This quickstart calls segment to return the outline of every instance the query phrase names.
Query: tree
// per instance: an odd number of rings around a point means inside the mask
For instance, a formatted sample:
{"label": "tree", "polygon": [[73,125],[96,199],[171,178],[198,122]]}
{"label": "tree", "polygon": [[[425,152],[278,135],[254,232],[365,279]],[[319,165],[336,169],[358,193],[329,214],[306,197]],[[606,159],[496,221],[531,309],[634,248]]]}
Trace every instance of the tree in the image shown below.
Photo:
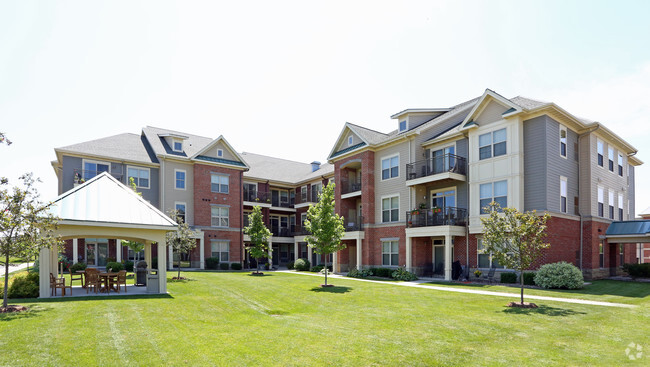
{"label": "tree", "polygon": [[3,186],[8,185],[8,180],[4,178],[0,179],[0,226],[0,264],[5,265],[3,304],[3,309],[7,307],[8,277],[10,257],[29,258],[36,256],[41,248],[50,248],[61,243],[60,236],[54,235],[57,227],[59,218],[51,214],[49,210],[53,203],[44,203],[39,200],[39,195],[34,185],[38,180],[34,179],[30,172],[19,177],[23,182],[22,187],[15,187],[11,190]]}
{"label": "tree", "polygon": [[[317,254],[328,255],[346,248],[346,245],[340,241],[345,232],[344,219],[334,212],[335,206],[334,193],[335,183],[330,183],[324,187],[323,191],[319,195],[319,199],[318,203],[309,207],[307,214],[307,219],[304,225],[306,230],[311,234],[305,237],[309,246],[312,247]],[[325,287],[327,283],[328,264],[326,255],[325,260]]]}
{"label": "tree", "polygon": [[169,210],[169,216],[177,222],[178,226],[176,231],[167,232],[166,237],[166,241],[168,246],[172,247],[173,250],[179,254],[178,274],[177,279],[180,279],[181,265],[180,254],[186,254],[196,247],[196,240],[192,237],[194,233],[179,215],[177,210]]}
{"label": "tree", "polygon": [[4,133],[0,132],[0,143],[6,143],[7,145],[11,145],[12,143],[6,136]]}
{"label": "tree", "polygon": [[481,219],[484,229],[483,242],[485,246],[485,251],[507,268],[520,272],[521,296],[521,305],[524,306],[524,280],[523,271],[528,270],[542,254],[544,249],[548,248],[551,244],[543,242],[546,236],[546,223],[550,216],[547,212],[541,216],[537,215],[536,211],[522,213],[513,208],[501,208],[495,201],[483,210],[489,211],[489,217]]}
{"label": "tree", "polygon": [[[260,206],[255,206],[248,217],[249,225],[244,228],[244,233],[248,235],[250,239],[250,244],[246,246],[246,249],[253,258],[258,259],[268,255],[268,241],[271,235],[270,231],[264,224]],[[256,274],[259,274],[259,261],[257,261],[257,269]]]}

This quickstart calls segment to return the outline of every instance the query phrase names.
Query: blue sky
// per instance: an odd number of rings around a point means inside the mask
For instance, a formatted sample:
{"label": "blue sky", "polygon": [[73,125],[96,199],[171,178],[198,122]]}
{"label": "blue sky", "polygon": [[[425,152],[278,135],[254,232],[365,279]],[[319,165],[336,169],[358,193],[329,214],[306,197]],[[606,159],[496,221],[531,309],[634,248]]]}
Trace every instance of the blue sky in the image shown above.
{"label": "blue sky", "polygon": [[[49,162],[55,159],[54,148],[125,132],[139,133],[146,124],[214,137],[222,135],[237,149],[307,162],[314,160],[324,161],[346,120],[388,133],[397,126],[389,116],[406,108],[447,107],[482,94],[487,87],[507,97],[522,95],[556,103],[576,115],[600,121],[639,149],[638,158],[650,164],[650,97],[650,1],[532,1],[284,2],[175,2],[1,1],[0,10],[0,128],[15,144],[0,147],[0,174],[14,181],[19,174],[31,170],[45,182],[39,186],[44,199],[56,197],[55,174]],[[641,189],[650,179],[650,170],[644,165],[637,170],[637,213],[650,206],[650,194]]]}

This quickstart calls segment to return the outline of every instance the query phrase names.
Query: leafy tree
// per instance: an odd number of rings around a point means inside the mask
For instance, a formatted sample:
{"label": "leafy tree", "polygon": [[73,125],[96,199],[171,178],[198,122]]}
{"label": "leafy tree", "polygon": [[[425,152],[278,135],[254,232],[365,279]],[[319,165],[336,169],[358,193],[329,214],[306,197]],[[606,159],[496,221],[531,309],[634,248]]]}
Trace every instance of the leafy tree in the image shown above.
{"label": "leafy tree", "polygon": [[196,241],[193,237],[193,232],[178,213],[178,210],[169,210],[169,216],[177,222],[178,226],[176,231],[167,232],[166,237],[167,245],[172,247],[173,250],[179,254],[178,274],[177,278],[180,279],[181,265],[180,255],[189,253],[193,249],[196,247]]}
{"label": "leafy tree", "polygon": [[481,219],[484,229],[483,241],[486,252],[490,253],[501,265],[520,272],[521,294],[521,304],[524,305],[524,280],[523,271],[529,269],[542,254],[544,249],[548,248],[551,244],[543,242],[546,236],[546,223],[550,216],[547,212],[540,217],[535,211],[523,213],[514,208],[501,208],[495,201],[484,209],[489,213],[489,217]]}
{"label": "leafy tree", "polygon": [[10,145],[13,143],[7,138],[6,138],[5,134],[1,132],[0,133],[0,143],[7,143],[5,144]]}
{"label": "leafy tree", "polygon": [[3,307],[7,308],[8,277],[10,257],[31,258],[37,255],[41,248],[50,248],[61,243],[60,237],[54,234],[59,218],[48,212],[53,203],[44,203],[39,200],[39,195],[34,185],[38,180],[34,179],[30,172],[19,177],[23,182],[21,187],[6,188],[8,181],[5,177],[0,180],[0,231],[0,264],[5,265]]}
{"label": "leafy tree", "polygon": [[[264,224],[260,206],[255,206],[248,217],[249,225],[244,228],[244,233],[250,237],[250,244],[245,248],[253,258],[257,259],[268,256],[268,241],[271,235],[270,231]],[[257,261],[257,267],[256,274],[259,274],[259,261]]]}
{"label": "leafy tree", "polygon": [[[344,219],[335,213],[334,189],[335,185],[334,183],[327,184],[319,196],[319,202],[309,207],[307,214],[307,219],[304,224],[306,229],[311,234],[306,237],[307,244],[318,254],[328,255],[346,248],[346,245],[340,241],[345,232]],[[325,258],[325,282],[324,286],[327,286],[327,255]]]}

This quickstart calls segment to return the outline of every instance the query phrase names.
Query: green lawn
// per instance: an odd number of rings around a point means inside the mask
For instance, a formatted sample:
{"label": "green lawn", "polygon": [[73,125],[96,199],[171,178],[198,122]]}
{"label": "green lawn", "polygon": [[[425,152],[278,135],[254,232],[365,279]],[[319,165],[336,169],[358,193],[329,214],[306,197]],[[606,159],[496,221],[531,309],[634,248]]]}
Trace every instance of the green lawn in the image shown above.
{"label": "green lawn", "polygon": [[[355,366],[382,365],[647,365],[650,359],[650,295],[642,291],[619,292],[610,297],[639,305],[632,309],[538,301],[539,309],[523,310],[504,307],[507,300],[501,297],[466,294],[364,282],[347,279],[330,279],[337,287],[326,289],[317,287],[323,280],[312,276],[278,273],[256,278],[242,272],[182,272],[191,280],[168,283],[169,296],[163,296],[60,299],[50,301],[24,300],[13,302],[29,306],[32,311],[15,315],[0,315],[0,335],[4,335],[0,365],[348,365]],[[643,361],[629,361],[624,351],[631,342],[642,345],[644,349]],[[565,292],[548,292],[544,295],[567,297]],[[629,283],[619,282],[612,289],[630,287]],[[586,294],[603,301],[608,295]]]}

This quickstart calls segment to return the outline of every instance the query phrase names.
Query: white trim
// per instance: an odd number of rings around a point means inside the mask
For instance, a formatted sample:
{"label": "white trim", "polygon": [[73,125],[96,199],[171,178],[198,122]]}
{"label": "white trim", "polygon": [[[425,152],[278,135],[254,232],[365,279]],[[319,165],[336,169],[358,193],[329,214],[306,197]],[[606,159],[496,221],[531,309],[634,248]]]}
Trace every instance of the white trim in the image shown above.
{"label": "white trim", "polygon": [[[230,174],[227,174],[215,172],[210,172],[210,185],[211,193],[226,194],[230,194],[230,185],[231,187],[230,180]],[[228,185],[227,183],[228,191],[224,192],[221,191],[221,187],[222,185],[221,183],[217,183],[219,186],[219,191],[213,191],[212,188],[212,183],[213,185],[212,179],[214,176],[218,176],[225,177],[228,179]]]}
{"label": "white trim", "polygon": [[[560,155],[562,158],[567,159],[568,153],[568,131],[567,127],[561,124],[559,126],[559,135],[560,151]],[[565,155],[562,155],[562,131],[566,132],[565,133],[565,138],[564,136],[565,144]]]}
{"label": "white trim", "polygon": [[[187,171],[182,169],[174,169],[174,189],[177,190],[186,191],[187,189]],[[184,188],[178,188],[177,185],[177,180],[176,173],[179,172],[183,172],[185,177],[184,178],[183,183],[184,181]]]}
{"label": "white trim", "polygon": [[354,135],[352,134],[351,133],[348,137],[348,146],[353,146],[354,144],[353,145],[354,139]]}
{"label": "white trim", "polygon": [[[567,214],[569,205],[568,200],[568,181],[567,177],[561,176],[560,177],[560,212]],[[566,202],[566,207],[564,211],[562,209],[562,200],[563,196],[565,198]],[[564,183],[564,190],[565,188],[564,196],[562,194],[562,183]]]}
{"label": "white trim", "polygon": [[149,179],[148,177],[149,185],[147,186],[141,186],[139,185],[139,181],[140,177],[138,175],[138,179],[136,183],[136,187],[146,189],[150,189],[151,185],[151,173],[150,168],[146,167],[142,167],[127,165],[126,168],[126,178],[128,182],[129,180],[129,169],[131,168],[137,170],[144,171],[145,169],[148,173]]}
{"label": "white trim", "polygon": [[223,149],[217,149],[217,156],[218,158],[222,158],[223,156]]}
{"label": "white trim", "polygon": [[[380,197],[379,205],[380,211],[380,219],[379,223],[385,224],[398,223],[400,222],[401,216],[401,207],[400,209],[401,204],[400,202],[401,198],[399,193],[395,193],[395,194],[384,195]],[[397,209],[398,213],[398,217],[396,221],[392,221],[384,222],[383,219],[383,200],[386,199],[391,199],[396,197],[397,199],[398,205]],[[388,209],[390,210],[388,211],[392,210],[394,209]]]}
{"label": "white trim", "polygon": [[[397,153],[381,157],[380,158],[380,168],[379,172],[380,176],[380,180],[381,182],[388,181],[392,179],[396,179],[400,177],[401,173],[400,162],[401,161],[399,152],[397,152]],[[390,159],[397,157],[398,162],[397,163],[398,174],[394,177],[390,177],[391,168],[390,163]],[[385,160],[389,160],[389,167],[388,169],[389,173],[389,177],[385,179],[383,177],[383,161]]]}
{"label": "white trim", "polygon": [[[184,215],[184,222],[187,223],[187,203],[185,202],[175,201],[174,204],[174,210],[177,210],[176,206],[179,205],[183,205],[185,209],[184,212],[183,217]],[[174,219],[176,219],[175,217]]]}
{"label": "white trim", "polygon": [[[596,143],[596,152],[597,150],[596,159],[596,165],[604,169],[605,168],[604,163],[605,165],[605,156],[604,152],[605,150],[605,146],[604,141],[599,138],[596,138],[597,142]],[[601,166],[598,162],[598,155],[602,155],[603,156],[603,163]],[[598,151],[598,146],[600,142],[601,146],[602,144],[603,150],[602,154]]]}
{"label": "white trim", "polygon": [[[211,223],[209,227],[214,228],[230,228],[230,206],[228,205],[212,204],[210,204],[211,216]],[[221,215],[214,216],[212,212],[216,207],[216,209],[227,208],[228,212],[227,217],[219,216]],[[217,218],[218,222],[221,222],[221,218],[225,218],[229,221],[227,226],[216,225],[218,226],[213,225],[212,222],[213,218]]]}
{"label": "white trim", "polygon": [[[85,166],[86,163],[90,163],[107,165],[108,167],[108,172],[110,175],[112,169],[111,168],[111,162],[109,161],[103,161],[91,159],[88,159],[82,158],[82,169],[81,167],[82,173],[82,178],[84,178],[83,176],[83,172],[86,171]],[[95,176],[93,177],[99,176],[99,172],[95,170]]]}
{"label": "white trim", "polygon": [[[184,143],[183,139],[175,138],[177,137],[172,137],[172,151],[182,153],[184,150]],[[181,148],[180,150],[176,149],[176,143],[180,143],[181,144]]]}
{"label": "white trim", "polygon": [[428,202],[430,209],[432,206],[433,194],[436,194],[440,192],[452,191],[453,190],[454,191],[454,195],[455,207],[458,207],[458,201],[457,203],[458,197],[457,199],[458,193],[456,185],[451,187],[444,188],[438,189],[433,189],[429,191],[429,204]]}

